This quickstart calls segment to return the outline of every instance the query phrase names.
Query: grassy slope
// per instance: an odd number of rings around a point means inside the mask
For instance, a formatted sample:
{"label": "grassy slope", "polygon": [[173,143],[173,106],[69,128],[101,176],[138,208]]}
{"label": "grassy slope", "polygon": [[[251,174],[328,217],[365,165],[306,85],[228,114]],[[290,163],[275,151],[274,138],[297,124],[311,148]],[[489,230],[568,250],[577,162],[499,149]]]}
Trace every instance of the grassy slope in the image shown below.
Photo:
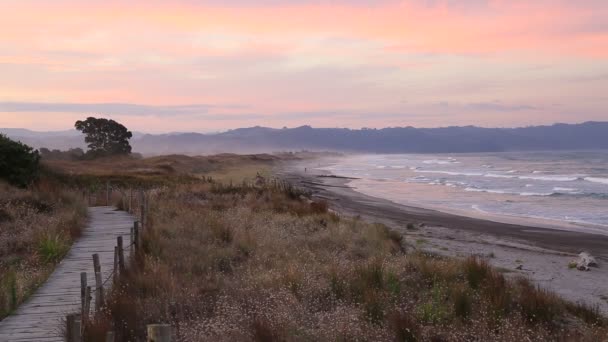
{"label": "grassy slope", "polygon": [[[213,158],[203,158],[194,162],[186,157],[170,157],[140,161],[138,165],[163,163],[167,184],[151,198],[149,223],[144,236],[144,249],[133,264],[134,270],[112,294],[107,314],[90,324],[88,334],[90,340],[104,340],[104,332],[112,325],[123,328],[124,340],[143,337],[145,324],[163,322],[171,323],[176,329],[179,340],[401,340],[405,341],[426,340],[448,341],[469,340],[602,340],[608,338],[606,323],[594,310],[565,302],[550,293],[536,288],[524,279],[510,282],[480,259],[461,260],[449,259],[405,251],[402,236],[380,225],[335,216],[321,203],[304,202],[296,190],[272,185],[258,187],[244,186],[238,178],[266,172],[272,162],[250,157],[223,156],[212,162]],[[187,184],[170,181],[181,172],[190,172],[196,169],[201,173],[191,175]],[[210,174],[223,178],[223,183],[201,181]]]}
{"label": "grassy slope", "polygon": [[0,182],[0,319],[6,316],[28,297],[37,287],[43,283],[53,270],[55,266],[67,252],[74,239],[78,237],[83,226],[86,215],[86,207],[79,196],[67,189],[48,175],[44,175],[37,183],[28,190],[18,189]]}

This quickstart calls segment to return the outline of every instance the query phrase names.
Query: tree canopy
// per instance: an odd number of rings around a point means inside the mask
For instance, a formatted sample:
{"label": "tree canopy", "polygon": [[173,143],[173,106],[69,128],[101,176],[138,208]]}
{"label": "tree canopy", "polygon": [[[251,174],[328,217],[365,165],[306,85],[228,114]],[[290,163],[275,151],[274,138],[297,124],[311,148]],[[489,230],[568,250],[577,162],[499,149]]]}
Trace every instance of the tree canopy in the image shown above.
{"label": "tree canopy", "polygon": [[14,141],[0,133],[0,179],[4,179],[11,184],[22,187],[25,187],[37,178],[39,171],[39,163],[40,157],[38,151],[20,142]]}
{"label": "tree canopy", "polygon": [[83,121],[80,120],[75,123],[75,128],[85,134],[85,142],[87,143],[89,150],[87,154],[94,156],[119,155],[124,154],[130,154],[132,149],[128,141],[132,137],[132,133],[123,125],[113,120],[102,118],[89,117]]}

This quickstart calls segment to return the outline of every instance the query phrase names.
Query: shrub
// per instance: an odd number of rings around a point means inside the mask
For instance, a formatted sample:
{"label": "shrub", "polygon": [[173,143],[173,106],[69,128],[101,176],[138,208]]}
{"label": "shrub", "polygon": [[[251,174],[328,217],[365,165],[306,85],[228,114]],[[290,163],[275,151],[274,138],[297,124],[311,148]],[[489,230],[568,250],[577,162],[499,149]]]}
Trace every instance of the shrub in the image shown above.
{"label": "shrub", "polygon": [[38,252],[40,255],[43,262],[50,263],[55,262],[59,260],[66,254],[69,249],[69,246],[66,242],[64,238],[59,235],[55,235],[45,234],[40,239],[38,243]]}
{"label": "shrub", "polygon": [[0,178],[5,180],[14,185],[21,187],[25,187],[37,178],[39,171],[39,163],[40,157],[38,151],[34,150],[30,147],[20,142],[13,141],[4,135],[0,134]]}

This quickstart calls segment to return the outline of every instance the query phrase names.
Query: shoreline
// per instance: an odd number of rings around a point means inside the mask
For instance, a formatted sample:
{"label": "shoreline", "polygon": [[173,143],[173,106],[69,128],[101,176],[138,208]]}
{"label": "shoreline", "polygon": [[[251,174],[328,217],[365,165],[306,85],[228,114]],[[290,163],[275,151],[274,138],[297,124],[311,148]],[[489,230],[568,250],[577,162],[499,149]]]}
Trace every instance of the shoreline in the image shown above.
{"label": "shoreline", "polygon": [[[598,307],[604,314],[608,314],[608,289],[604,287],[608,280],[608,236],[584,232],[550,228],[533,220],[519,219],[508,222],[493,221],[488,218],[476,217],[401,204],[360,193],[347,184],[354,179],[331,175],[328,171],[315,169],[319,160],[309,161],[284,163],[277,170],[279,176],[295,185],[309,190],[314,198],[328,201],[331,208],[342,214],[384,224],[403,233],[410,248],[455,257],[463,257],[474,255],[482,257],[511,276],[522,275],[574,302],[581,301]],[[598,259],[601,266],[586,272],[569,269],[568,265],[581,251],[587,251]],[[407,229],[408,224],[413,224],[415,229]]]}

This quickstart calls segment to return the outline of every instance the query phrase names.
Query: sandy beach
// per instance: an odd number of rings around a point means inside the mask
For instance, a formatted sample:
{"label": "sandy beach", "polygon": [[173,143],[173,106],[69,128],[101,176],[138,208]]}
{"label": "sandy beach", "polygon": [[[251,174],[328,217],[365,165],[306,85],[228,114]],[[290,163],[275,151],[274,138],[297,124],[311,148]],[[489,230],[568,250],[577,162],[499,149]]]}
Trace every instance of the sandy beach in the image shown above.
{"label": "sandy beach", "polygon": [[[424,208],[399,204],[383,199],[362,194],[349,185],[352,179],[334,176],[325,171],[315,169],[324,161],[307,161],[286,163],[277,169],[277,174],[294,185],[308,189],[315,199],[326,200],[332,208],[342,215],[357,216],[369,221],[382,223],[405,234],[409,249],[426,251],[448,256],[465,257],[474,255],[485,258],[493,265],[499,268],[512,277],[523,276],[571,301],[597,305],[603,313],[608,314],[608,265],[608,236],[571,231],[564,225],[551,229],[551,223],[524,219],[513,219],[507,222],[501,219],[471,217]],[[583,251],[589,252],[598,259],[599,267],[587,271],[580,271],[567,267]]]}

